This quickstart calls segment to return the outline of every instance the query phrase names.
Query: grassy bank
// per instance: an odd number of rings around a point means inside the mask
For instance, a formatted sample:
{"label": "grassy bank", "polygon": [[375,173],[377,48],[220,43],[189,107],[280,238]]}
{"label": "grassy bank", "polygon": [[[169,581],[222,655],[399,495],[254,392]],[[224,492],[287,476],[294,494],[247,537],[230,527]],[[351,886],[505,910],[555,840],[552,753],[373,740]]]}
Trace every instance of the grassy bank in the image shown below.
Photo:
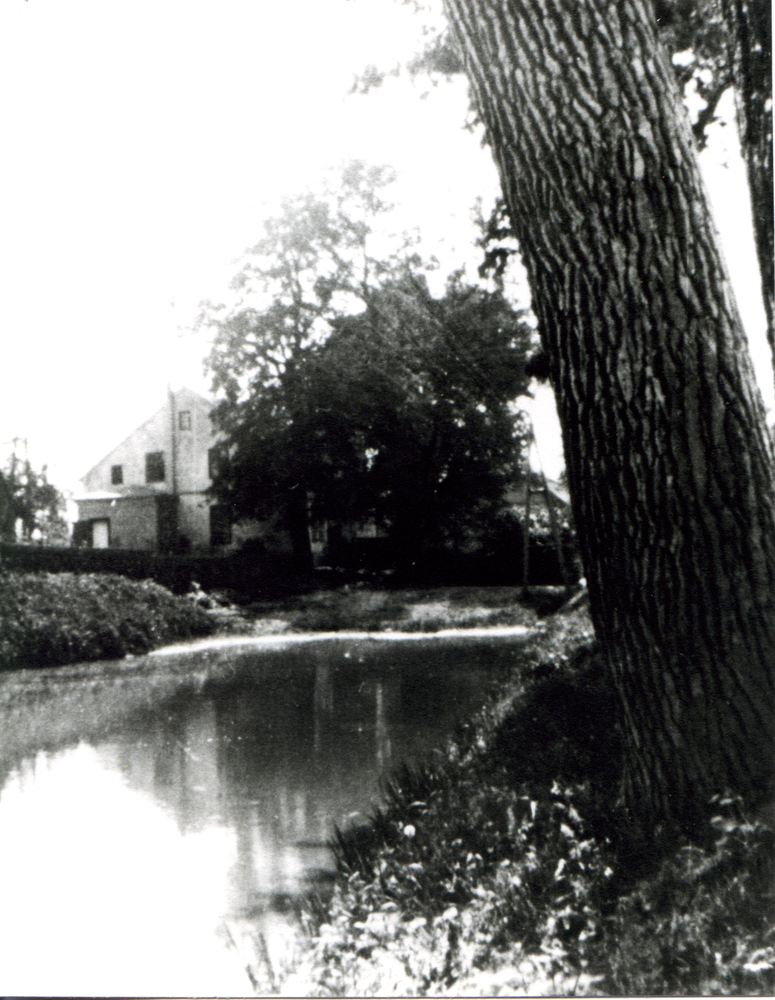
{"label": "grassy bank", "polygon": [[717,801],[716,816],[701,844],[676,844],[668,851],[642,842],[634,850],[615,797],[623,759],[616,707],[594,645],[584,610],[557,616],[528,649],[527,661],[499,700],[459,732],[445,755],[419,772],[395,774],[384,805],[369,824],[337,836],[338,880],[332,897],[305,910],[306,945],[291,968],[263,970],[267,988],[288,995],[351,996],[384,995],[412,996],[772,994],[775,984],[775,915],[773,908],[773,831],[768,825],[745,816],[732,798]]}
{"label": "grassy bank", "polygon": [[443,629],[521,625],[536,626],[541,616],[557,609],[565,599],[567,589],[560,587],[538,587],[534,588],[465,586],[425,588],[381,588],[361,584],[292,595],[282,600],[266,600],[253,603],[242,608],[246,622],[252,622],[260,631],[324,632],[341,630],[431,632]]}
{"label": "grassy bank", "polygon": [[0,670],[53,666],[88,660],[117,658],[130,654],[140,654],[174,641],[210,634],[216,628],[213,619],[189,601],[178,597],[151,581],[134,582],[116,574],[29,573],[0,573]]}

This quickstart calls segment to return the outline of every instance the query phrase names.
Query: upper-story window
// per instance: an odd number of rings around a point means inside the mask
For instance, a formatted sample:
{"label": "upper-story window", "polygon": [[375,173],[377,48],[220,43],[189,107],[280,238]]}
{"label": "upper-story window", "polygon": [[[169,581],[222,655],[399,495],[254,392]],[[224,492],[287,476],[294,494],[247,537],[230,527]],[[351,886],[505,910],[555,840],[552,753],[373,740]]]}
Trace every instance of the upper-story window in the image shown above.
{"label": "upper-story window", "polygon": [[180,431],[190,431],[192,426],[191,417],[191,411],[187,410],[183,410],[178,412],[178,426]]}
{"label": "upper-story window", "polygon": [[116,485],[123,484],[123,466],[119,464],[111,466],[111,484]]}
{"label": "upper-story window", "polygon": [[146,453],[145,459],[146,475],[146,483],[163,482],[165,479],[165,470],[164,453],[160,451]]}

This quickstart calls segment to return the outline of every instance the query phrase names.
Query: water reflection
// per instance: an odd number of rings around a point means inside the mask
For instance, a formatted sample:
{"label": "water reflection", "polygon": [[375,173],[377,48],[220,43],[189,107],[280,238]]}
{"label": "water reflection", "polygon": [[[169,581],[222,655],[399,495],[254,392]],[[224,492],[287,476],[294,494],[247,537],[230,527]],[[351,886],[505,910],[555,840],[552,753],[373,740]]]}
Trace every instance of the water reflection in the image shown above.
{"label": "water reflection", "polygon": [[213,917],[226,908],[225,877],[235,857],[233,838],[227,828],[215,827],[182,838],[172,818],[151,799],[128,788],[118,772],[106,769],[96,749],[83,744],[54,755],[42,754],[24,764],[0,794],[0,981],[5,995],[110,996],[245,995],[250,986],[239,963],[218,938]]}
{"label": "water reflection", "polygon": [[249,989],[238,959],[229,956],[216,932],[226,919],[267,919],[332,864],[326,843],[333,829],[365,814],[380,795],[380,780],[398,760],[415,760],[442,742],[457,716],[483,700],[494,679],[492,650],[375,649],[366,644],[351,643],[262,655],[254,650],[229,650],[233,680],[177,696],[158,711],[143,710],[105,737],[82,739],[77,745],[27,756],[10,774],[0,796],[0,983],[4,993],[92,995],[244,995]]}

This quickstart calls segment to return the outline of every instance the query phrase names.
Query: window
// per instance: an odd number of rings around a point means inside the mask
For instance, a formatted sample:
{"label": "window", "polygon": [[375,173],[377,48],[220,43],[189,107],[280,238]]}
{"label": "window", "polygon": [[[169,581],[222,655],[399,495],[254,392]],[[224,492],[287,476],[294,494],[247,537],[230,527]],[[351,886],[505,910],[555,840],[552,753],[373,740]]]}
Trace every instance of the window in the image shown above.
{"label": "window", "polygon": [[232,539],[231,524],[228,505],[215,505],[210,507],[210,545],[217,546],[229,545]]}
{"label": "window", "polygon": [[154,452],[146,453],[145,459],[146,471],[146,483],[163,482],[165,479],[165,473],[164,452]]}
{"label": "window", "polygon": [[113,465],[111,468],[111,483],[114,485],[118,485],[123,483],[123,466],[119,464],[120,465]]}
{"label": "window", "polygon": [[192,426],[191,417],[191,411],[180,411],[178,415],[178,426],[180,431],[190,431]]}

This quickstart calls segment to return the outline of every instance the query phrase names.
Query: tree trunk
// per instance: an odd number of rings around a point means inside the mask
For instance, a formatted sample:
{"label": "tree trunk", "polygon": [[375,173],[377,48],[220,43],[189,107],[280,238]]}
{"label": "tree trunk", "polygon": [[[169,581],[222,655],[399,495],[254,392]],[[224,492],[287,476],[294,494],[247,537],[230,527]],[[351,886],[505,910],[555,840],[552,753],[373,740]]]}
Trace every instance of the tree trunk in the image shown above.
{"label": "tree trunk", "polygon": [[722,0],[722,7],[729,38],[730,63],[735,87],[736,113],[742,153],[746,164],[751,201],[754,232],[767,322],[767,334],[775,363],[775,248],[773,244],[774,213],[773,208],[772,60],[772,12],[770,0]]}
{"label": "tree trunk", "polygon": [[772,794],[775,654],[775,494],[771,446],[739,318],[706,203],[689,131],[667,58],[656,42],[651,7],[639,0],[446,0],[525,262],[558,404],[573,503],[595,626],[621,699],[627,743],[626,800],[643,823],[691,826],[703,814],[712,795],[730,788],[754,803]]}
{"label": "tree trunk", "polygon": [[306,489],[302,483],[298,483],[288,491],[286,503],[285,517],[292,548],[293,569],[297,573],[305,575],[312,573],[314,567],[310,536],[307,497]]}

